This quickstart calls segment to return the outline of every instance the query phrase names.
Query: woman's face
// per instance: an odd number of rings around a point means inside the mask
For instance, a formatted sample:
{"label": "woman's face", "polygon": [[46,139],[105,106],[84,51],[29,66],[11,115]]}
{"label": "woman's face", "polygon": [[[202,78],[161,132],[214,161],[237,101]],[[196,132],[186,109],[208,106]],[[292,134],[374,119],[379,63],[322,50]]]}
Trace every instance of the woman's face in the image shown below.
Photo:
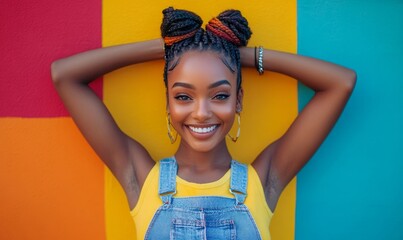
{"label": "woman's face", "polygon": [[197,52],[193,51],[185,53],[181,56],[173,69],[168,72],[168,83],[167,87],[168,99],[168,111],[170,114],[172,124],[182,139],[181,144],[184,144],[199,152],[206,152],[212,150],[216,147],[225,144],[225,137],[230,130],[232,126],[236,112],[240,111],[242,102],[242,90],[237,95],[237,77],[236,72],[232,72],[224,63],[217,53],[209,52]]}

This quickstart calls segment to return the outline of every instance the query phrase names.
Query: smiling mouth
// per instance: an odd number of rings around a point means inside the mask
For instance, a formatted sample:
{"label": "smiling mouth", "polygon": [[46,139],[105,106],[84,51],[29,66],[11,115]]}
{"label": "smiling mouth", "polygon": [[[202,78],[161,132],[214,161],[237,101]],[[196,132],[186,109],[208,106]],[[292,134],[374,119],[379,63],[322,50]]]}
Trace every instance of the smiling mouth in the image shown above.
{"label": "smiling mouth", "polygon": [[201,134],[204,133],[209,133],[215,130],[218,126],[219,125],[212,125],[214,126],[206,127],[200,127],[188,126],[191,131],[197,133]]}

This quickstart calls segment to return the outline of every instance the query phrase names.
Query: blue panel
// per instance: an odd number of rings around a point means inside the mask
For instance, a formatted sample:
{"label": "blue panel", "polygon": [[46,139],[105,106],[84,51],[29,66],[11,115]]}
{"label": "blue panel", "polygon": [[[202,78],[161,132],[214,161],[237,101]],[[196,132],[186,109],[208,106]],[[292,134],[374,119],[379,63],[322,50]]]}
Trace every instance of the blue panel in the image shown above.
{"label": "blue panel", "polygon": [[[357,86],[344,112],[332,132],[312,159],[298,175],[297,189],[296,240],[363,239],[369,240],[376,239],[403,240],[403,81],[403,1],[325,0],[298,0],[298,52],[303,55],[307,55],[338,63],[356,70],[358,75]],[[299,91],[300,110],[313,93],[301,85]]]}

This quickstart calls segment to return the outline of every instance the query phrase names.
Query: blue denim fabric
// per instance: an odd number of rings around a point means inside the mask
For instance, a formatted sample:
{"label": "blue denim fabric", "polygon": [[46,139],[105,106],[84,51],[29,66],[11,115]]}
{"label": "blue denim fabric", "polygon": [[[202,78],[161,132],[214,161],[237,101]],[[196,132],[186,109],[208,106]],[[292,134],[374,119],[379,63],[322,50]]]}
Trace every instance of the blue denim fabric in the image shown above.
{"label": "blue denim fabric", "polygon": [[179,198],[174,198],[176,191],[176,182],[177,166],[175,158],[167,158],[160,161],[159,192],[163,205],[158,209],[151,222],[146,234],[145,239],[195,240],[228,239],[234,240],[247,239],[261,239],[258,229],[249,211],[244,203],[246,197],[247,179],[247,166],[232,159],[231,168],[230,192],[234,195],[234,198],[230,198],[215,196],[187,197]]}

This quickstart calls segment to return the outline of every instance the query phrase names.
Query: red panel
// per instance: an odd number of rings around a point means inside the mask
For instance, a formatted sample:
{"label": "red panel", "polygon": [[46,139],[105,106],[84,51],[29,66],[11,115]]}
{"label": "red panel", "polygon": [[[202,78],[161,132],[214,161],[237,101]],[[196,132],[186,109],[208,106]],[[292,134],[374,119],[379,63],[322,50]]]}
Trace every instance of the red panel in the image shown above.
{"label": "red panel", "polygon": [[[0,8],[0,61],[0,117],[8,116],[31,117],[44,117],[63,116],[68,114],[55,91],[51,82],[50,73],[50,65],[53,60],[88,49],[101,47],[101,0],[81,0],[77,1],[65,0],[44,0],[40,1],[24,0],[17,1],[1,1]],[[102,90],[102,81],[97,80],[94,85],[94,89],[100,97]]]}

